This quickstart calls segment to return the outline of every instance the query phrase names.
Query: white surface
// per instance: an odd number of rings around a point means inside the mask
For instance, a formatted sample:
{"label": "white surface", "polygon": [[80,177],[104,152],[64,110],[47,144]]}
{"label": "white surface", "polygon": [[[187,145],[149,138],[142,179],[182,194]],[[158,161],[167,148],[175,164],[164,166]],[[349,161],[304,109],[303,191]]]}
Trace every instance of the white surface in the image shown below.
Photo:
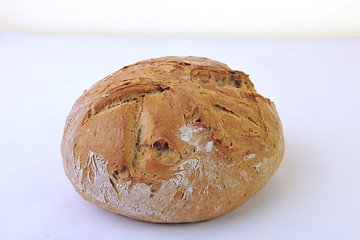
{"label": "white surface", "polygon": [[340,36],[360,36],[360,0],[260,0],[183,0],[179,1],[173,0],[70,0],[0,0],[0,33],[4,31],[12,31],[47,34],[84,34],[134,36],[185,36],[230,37],[319,37]]}
{"label": "white surface", "polygon": [[[10,33],[0,36],[0,71],[1,91],[0,146],[1,150],[0,185],[0,239],[215,239],[231,238],[236,239],[360,239],[359,140],[360,38],[336,39],[242,40],[198,39],[155,39],[88,37],[35,36]],[[82,92],[97,81],[120,68],[140,60],[165,55],[191,55],[206,56],[227,63],[231,68],[242,70],[249,74],[258,91],[275,102],[283,122],[286,145],[285,158],[278,171],[264,188],[244,205],[231,213],[214,220],[195,224],[153,224],[136,221],[111,213],[85,201],[75,192],[64,174],[59,148],[65,119],[73,103]]]}

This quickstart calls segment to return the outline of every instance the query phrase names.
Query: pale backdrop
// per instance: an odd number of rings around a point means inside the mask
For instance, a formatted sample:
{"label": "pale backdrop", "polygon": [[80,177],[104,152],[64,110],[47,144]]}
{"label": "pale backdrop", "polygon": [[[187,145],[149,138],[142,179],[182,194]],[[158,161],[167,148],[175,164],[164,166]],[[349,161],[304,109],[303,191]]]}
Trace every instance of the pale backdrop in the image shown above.
{"label": "pale backdrop", "polygon": [[45,0],[0,0],[0,33],[9,31],[45,34],[69,34],[135,36],[163,36],[167,37],[178,36],[230,37],[331,37],[360,36],[360,0],[257,0],[219,0],[215,1],[193,0],[172,1],[158,0]]}

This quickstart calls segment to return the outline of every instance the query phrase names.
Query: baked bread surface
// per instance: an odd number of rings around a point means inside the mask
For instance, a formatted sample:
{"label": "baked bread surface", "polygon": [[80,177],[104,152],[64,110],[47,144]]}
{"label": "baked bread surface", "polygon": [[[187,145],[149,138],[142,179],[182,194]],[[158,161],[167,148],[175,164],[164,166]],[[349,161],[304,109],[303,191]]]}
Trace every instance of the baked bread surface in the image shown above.
{"label": "baked bread surface", "polygon": [[223,215],[240,206],[261,189],[277,169],[283,157],[284,143],[281,123],[274,104],[257,93],[253,84],[245,73],[231,70],[227,65],[210,59],[197,57],[165,57],[143,61],[125,67],[95,84],[76,101],[66,121],[61,148],[65,172],[77,192],[85,199],[113,212],[143,221],[171,223],[203,221]]}

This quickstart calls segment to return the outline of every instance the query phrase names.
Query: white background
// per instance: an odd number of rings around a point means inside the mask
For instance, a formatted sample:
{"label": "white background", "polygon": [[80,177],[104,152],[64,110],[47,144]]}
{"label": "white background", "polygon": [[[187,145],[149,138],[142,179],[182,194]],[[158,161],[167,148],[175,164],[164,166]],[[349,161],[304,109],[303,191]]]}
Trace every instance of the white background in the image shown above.
{"label": "white background", "polygon": [[[170,39],[146,38],[41,36],[8,33],[0,36],[0,100],[1,106],[0,129],[0,239],[216,239],[360,239],[360,173],[359,145],[360,38],[230,40],[211,38],[176,38]],[[284,160],[276,174],[260,192],[237,210],[215,220],[192,224],[154,224],[137,221],[111,213],[83,200],[74,190],[64,174],[60,152],[60,143],[66,117],[72,105],[83,91],[99,80],[122,67],[143,59],[167,55],[185,55],[205,56],[227,63],[231,68],[244,71],[249,74],[258,91],[275,102],[284,126],[286,149]]]}
{"label": "white background", "polygon": [[83,0],[0,0],[0,33],[8,31],[47,34],[66,34],[134,36],[190,36],[258,38],[263,37],[309,37],[360,36],[360,0],[354,0],[220,0]]}

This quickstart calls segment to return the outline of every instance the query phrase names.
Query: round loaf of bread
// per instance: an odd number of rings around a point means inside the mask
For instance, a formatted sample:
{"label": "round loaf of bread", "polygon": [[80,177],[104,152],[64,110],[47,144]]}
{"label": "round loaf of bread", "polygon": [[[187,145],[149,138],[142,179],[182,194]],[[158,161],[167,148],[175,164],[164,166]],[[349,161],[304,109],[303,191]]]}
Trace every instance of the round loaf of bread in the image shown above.
{"label": "round loaf of bread", "polygon": [[205,58],[195,57],[165,57],[143,61],[125,67],[95,84],[76,101],[66,121],[61,147],[64,169],[75,189],[83,198],[113,212],[143,221],[167,223],[193,222],[207,220],[223,215],[238,207],[259,191],[274,173],[282,160],[284,152],[284,142],[281,122],[273,102],[257,93],[253,84],[244,72],[231,70],[226,64]]}

